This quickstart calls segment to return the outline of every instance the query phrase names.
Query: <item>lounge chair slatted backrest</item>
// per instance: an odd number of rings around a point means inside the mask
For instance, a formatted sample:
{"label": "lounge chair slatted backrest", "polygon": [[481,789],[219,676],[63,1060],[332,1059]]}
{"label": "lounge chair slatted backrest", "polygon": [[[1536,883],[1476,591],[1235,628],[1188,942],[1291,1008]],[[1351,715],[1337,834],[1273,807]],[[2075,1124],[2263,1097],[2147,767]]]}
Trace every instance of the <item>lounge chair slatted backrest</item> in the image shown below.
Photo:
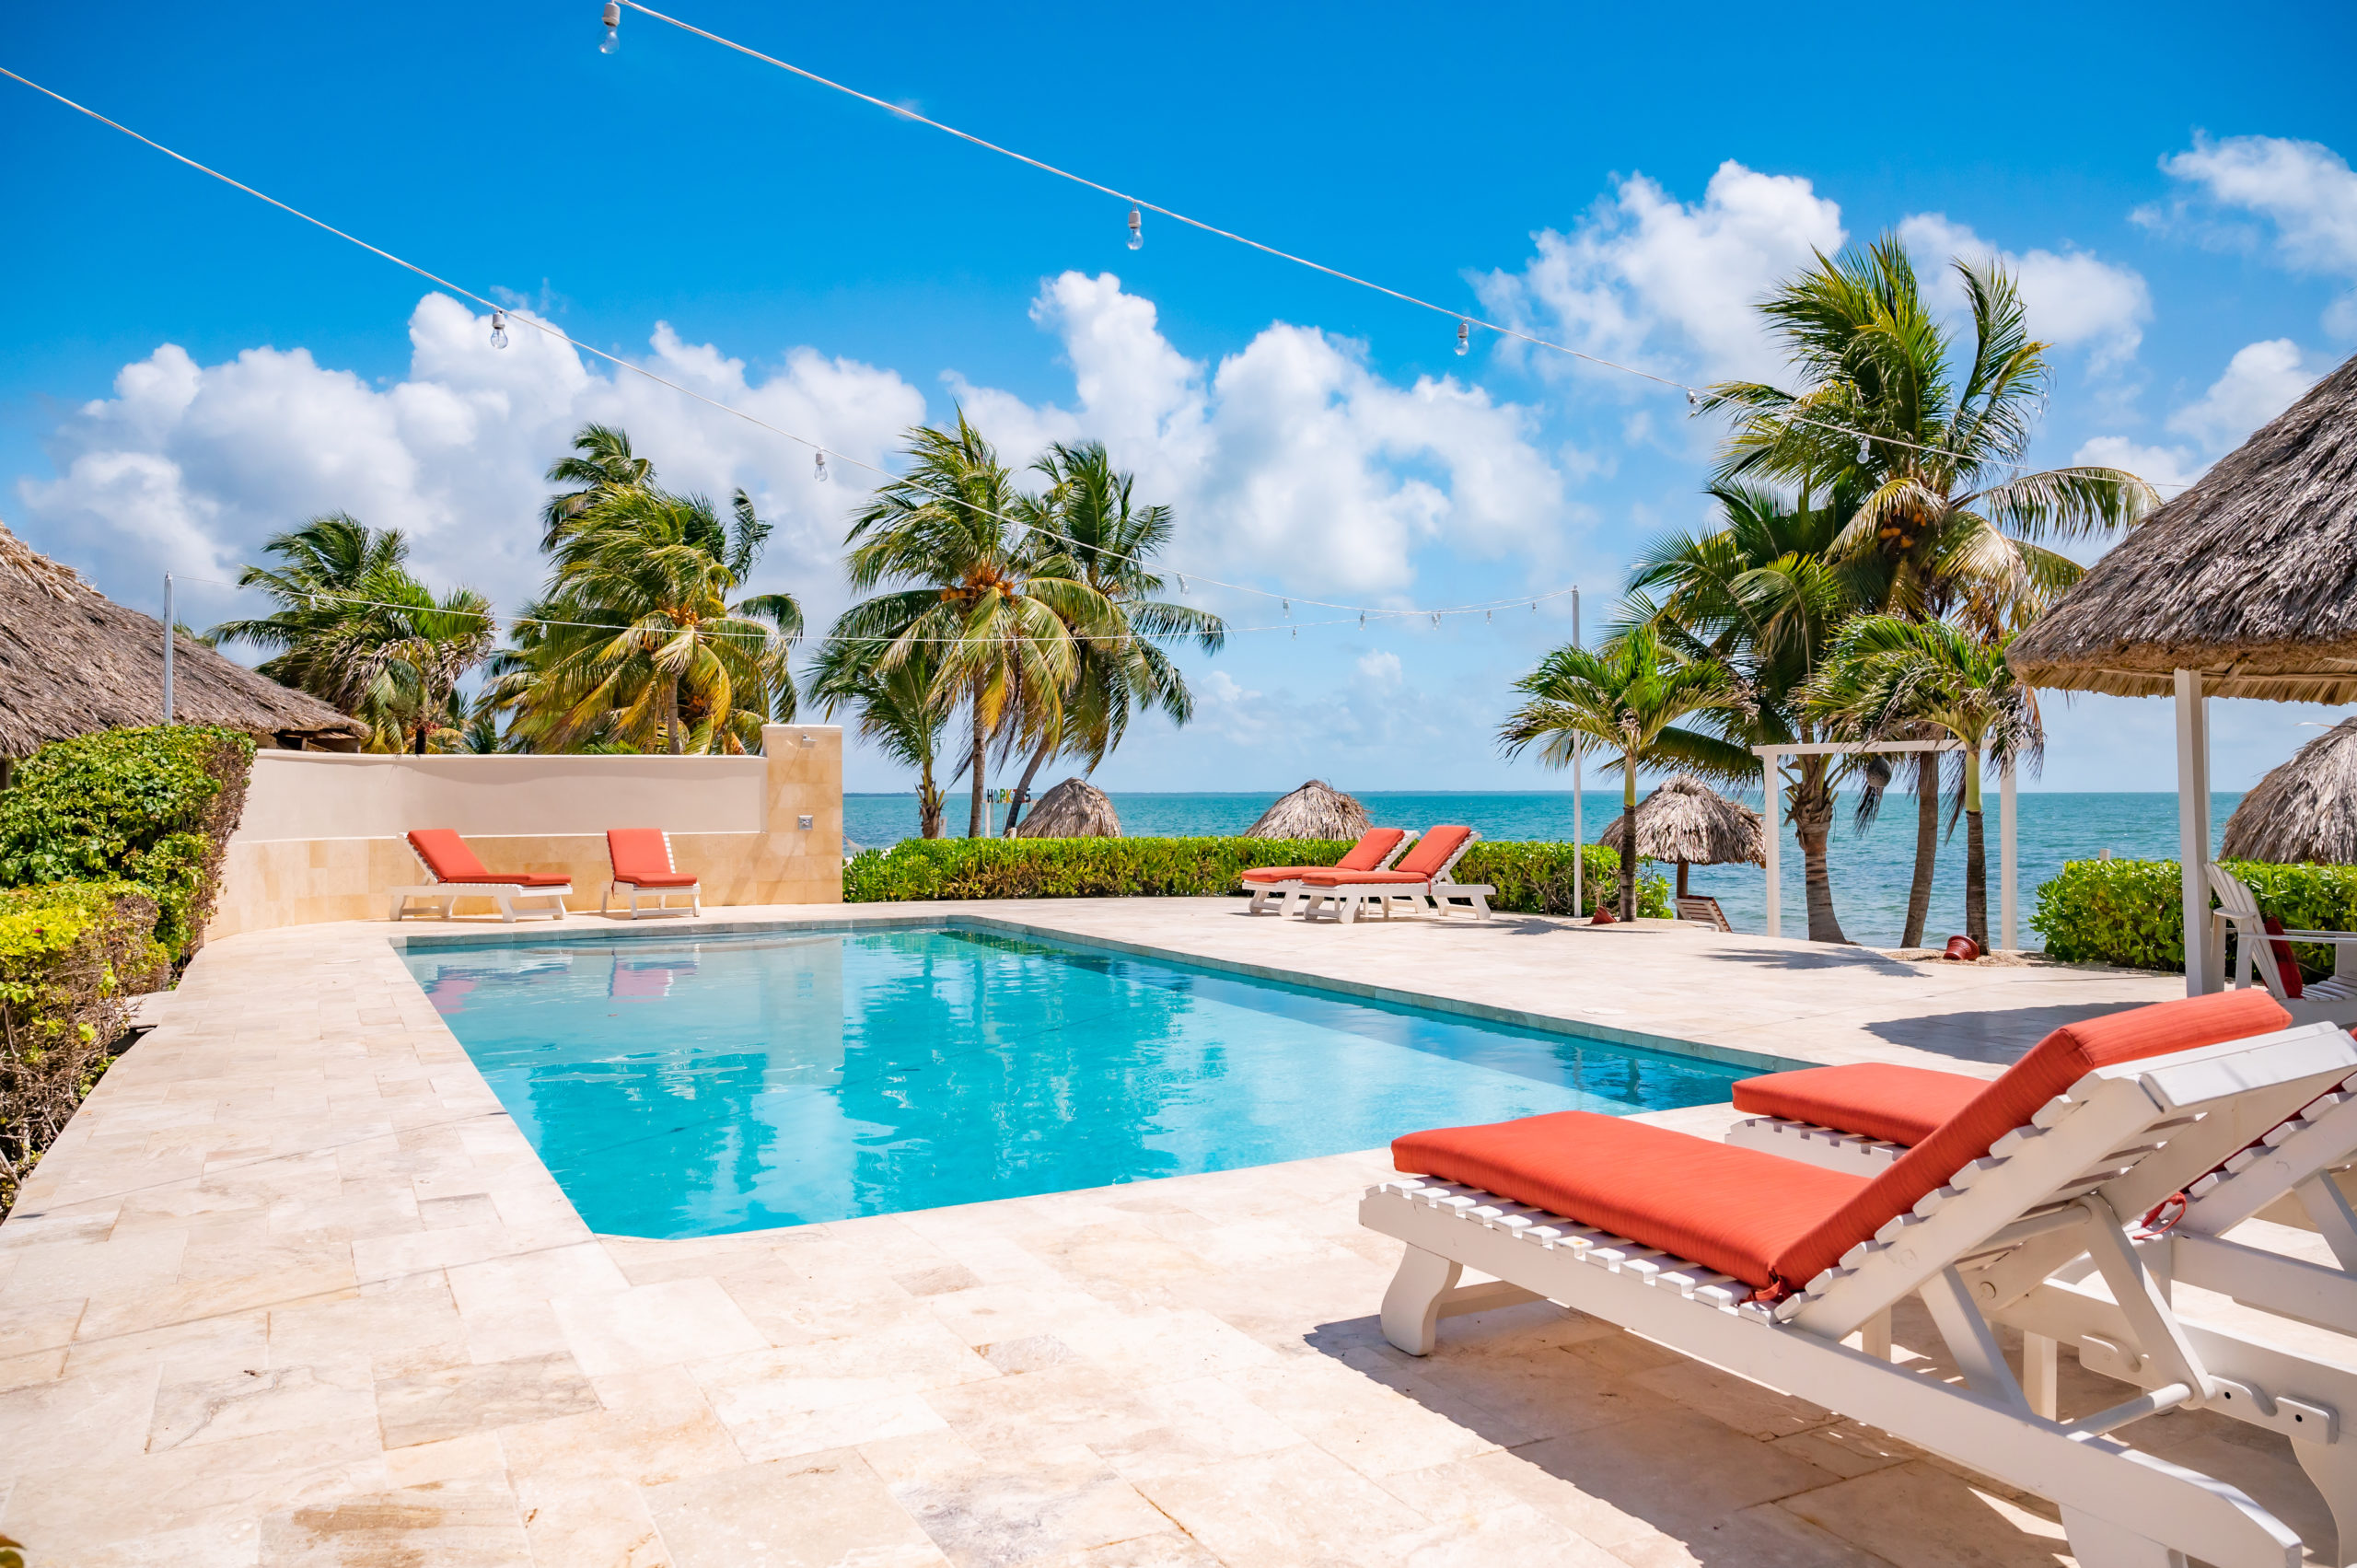
{"label": "lounge chair slatted backrest", "polygon": [[647,886],[683,885],[695,879],[677,870],[666,831],[651,829],[610,830],[607,834],[613,874],[617,880]]}
{"label": "lounge chair slatted backrest", "polygon": [[[2059,1028],[1853,1197],[1782,1250],[1772,1263],[1776,1279],[1789,1288],[1803,1287],[1930,1194],[1944,1188],[1965,1166],[1989,1154],[1996,1141],[2030,1123],[2040,1109],[2097,1069],[2282,1031],[2291,1016],[2265,993],[2243,990],[2191,998],[2081,1021]],[[2188,1170],[2188,1182],[2201,1172]]]}
{"label": "lounge chair slatted backrest", "polygon": [[1397,870],[1428,877],[1436,876],[1448,868],[1457,854],[1474,835],[1469,826],[1444,825],[1431,829],[1399,863]]}

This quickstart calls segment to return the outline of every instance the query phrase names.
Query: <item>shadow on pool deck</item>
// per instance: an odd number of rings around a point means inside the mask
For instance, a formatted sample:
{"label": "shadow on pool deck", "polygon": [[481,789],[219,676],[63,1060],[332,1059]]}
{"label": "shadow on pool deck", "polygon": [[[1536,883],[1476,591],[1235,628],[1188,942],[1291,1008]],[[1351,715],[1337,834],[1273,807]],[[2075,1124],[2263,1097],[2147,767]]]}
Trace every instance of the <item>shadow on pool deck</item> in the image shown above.
{"label": "shadow on pool deck", "polygon": [[2108,1002],[1942,1013],[1864,1023],[1865,1031],[1888,1042],[1956,1059],[2008,1066],[2054,1029],[2070,1024],[2122,1011],[2120,1003]]}

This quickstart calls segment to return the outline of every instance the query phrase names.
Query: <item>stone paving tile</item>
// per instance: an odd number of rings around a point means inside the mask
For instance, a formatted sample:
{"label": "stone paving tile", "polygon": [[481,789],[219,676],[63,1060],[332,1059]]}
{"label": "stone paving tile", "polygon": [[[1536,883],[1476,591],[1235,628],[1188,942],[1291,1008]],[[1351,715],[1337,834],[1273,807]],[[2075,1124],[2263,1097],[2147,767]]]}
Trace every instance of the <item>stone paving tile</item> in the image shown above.
{"label": "stone paving tile", "polygon": [[[2061,1549],[2051,1509],[1846,1422],[1544,1303],[1451,1319],[1434,1357],[1401,1356],[1374,1319],[1398,1247],[1356,1224],[1358,1192],[1387,1171],[1380,1153],[678,1243],[592,1237],[386,944],[382,923],[252,934],[210,945],[44,1162],[0,1236],[0,1529],[73,1564],[608,1564],[631,1568],[981,1564],[1102,1568],[1364,1564],[1450,1568],[2051,1563]],[[1947,970],[1752,939],[1607,935],[1541,920],[1306,928],[1212,900],[990,905],[990,917],[1237,966],[1293,965],[1344,986],[1432,985],[1441,996],[1794,1061],[1892,1060],[1987,1072],[2060,1020],[2166,994],[2165,980],[2075,970]],[[2235,1481],[2307,1531],[2321,1511],[2278,1440],[2207,1416],[2150,1422],[2154,1446]],[[2094,1410],[2118,1392],[2064,1360],[2065,1406]],[[1715,1137],[1734,1113],[1698,1107],[1651,1119]],[[926,913],[901,909],[819,912],[830,920]]]}

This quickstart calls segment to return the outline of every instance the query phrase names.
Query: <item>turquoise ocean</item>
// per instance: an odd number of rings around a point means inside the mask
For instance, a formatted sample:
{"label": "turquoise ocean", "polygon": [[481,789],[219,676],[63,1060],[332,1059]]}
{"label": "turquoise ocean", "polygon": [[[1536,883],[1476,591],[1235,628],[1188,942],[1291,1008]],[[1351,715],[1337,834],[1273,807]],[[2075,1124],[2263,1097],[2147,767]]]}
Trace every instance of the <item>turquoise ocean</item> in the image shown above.
{"label": "turquoise ocean", "polygon": [[[2098,857],[2176,859],[2177,842],[2177,797],[2171,793],[2024,793],[2018,796],[2018,864],[2022,946],[2041,945],[2027,924],[2038,887],[2070,860]],[[1862,830],[1854,824],[1854,796],[1845,797],[1829,853],[1833,893],[1845,935],[1863,945],[1889,947],[1900,937],[1913,860],[1916,803],[1910,795],[1893,795],[1875,824]],[[1414,830],[1443,822],[1466,823],[1493,840],[1572,840],[1573,835],[1573,795],[1566,791],[1471,793],[1362,792],[1357,795],[1377,825]],[[1128,836],[1218,836],[1244,831],[1282,792],[1225,794],[1113,794],[1111,797]],[[918,832],[913,794],[845,796],[845,838],[864,847],[884,847]],[[1695,866],[1689,877],[1690,890],[1715,896],[1738,930],[1764,930],[1764,873],[1757,866]],[[1927,935],[1934,944],[1963,929],[1964,829],[1960,820],[1942,842]],[[1796,842],[1787,825],[1782,852],[1782,920],[1786,935],[1805,935],[1803,867]],[[1620,808],[1618,790],[1582,793],[1583,836],[1593,842]],[[1991,931],[1999,919],[1997,793],[1992,780],[1986,802]],[[2212,849],[2240,795],[2221,793],[2212,796]],[[950,831],[961,834],[966,823],[966,799],[953,794],[947,815]]]}

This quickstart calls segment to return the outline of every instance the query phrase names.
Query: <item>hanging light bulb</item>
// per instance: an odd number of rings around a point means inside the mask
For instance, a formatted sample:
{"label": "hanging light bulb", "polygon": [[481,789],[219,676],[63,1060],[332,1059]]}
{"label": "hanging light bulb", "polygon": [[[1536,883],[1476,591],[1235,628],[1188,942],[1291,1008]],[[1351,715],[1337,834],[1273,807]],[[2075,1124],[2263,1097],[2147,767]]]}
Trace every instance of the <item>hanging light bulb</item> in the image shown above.
{"label": "hanging light bulb", "polygon": [[1459,356],[1466,356],[1469,351],[1469,322],[1460,319],[1455,352]]}
{"label": "hanging light bulb", "polygon": [[814,480],[821,483],[828,482],[830,477],[825,449],[816,448],[814,459]]}
{"label": "hanging light bulb", "polygon": [[1695,389],[1689,388],[1686,391],[1686,399],[1689,409],[1697,409],[1700,405],[1700,398],[1698,393]]}
{"label": "hanging light bulb", "polygon": [[1870,442],[1866,435],[1861,433],[1858,437],[1856,455],[1858,464],[1863,467],[1870,463],[1872,457]]}
{"label": "hanging light bulb", "polygon": [[1358,617],[1359,629],[1364,630],[1366,622],[1366,615],[1363,610]]}
{"label": "hanging light bulb", "polygon": [[1130,250],[1134,250],[1142,249],[1144,242],[1142,229],[1142,221],[1140,210],[1133,206],[1129,213],[1128,221],[1129,236],[1127,245]]}
{"label": "hanging light bulb", "polygon": [[1291,629],[1291,635],[1293,639],[1297,640],[1298,633],[1298,627],[1296,626]]}
{"label": "hanging light bulb", "polygon": [[1281,612],[1289,618],[1290,612],[1289,599],[1281,599]]}
{"label": "hanging light bulb", "polygon": [[492,314],[490,339],[492,345],[496,349],[503,349],[508,345],[509,340],[505,326],[506,318],[504,309],[494,308]]}
{"label": "hanging light bulb", "polygon": [[1485,611],[1485,623],[1493,623],[1494,619],[1494,615],[1493,611]]}
{"label": "hanging light bulb", "polygon": [[1179,593],[1183,596],[1187,591],[1186,580],[1183,574],[1179,574],[1176,576]]}
{"label": "hanging light bulb", "polygon": [[603,6],[602,17],[605,32],[598,50],[601,53],[611,55],[619,50],[619,39],[618,29],[621,17],[621,6],[613,0],[610,0]]}

